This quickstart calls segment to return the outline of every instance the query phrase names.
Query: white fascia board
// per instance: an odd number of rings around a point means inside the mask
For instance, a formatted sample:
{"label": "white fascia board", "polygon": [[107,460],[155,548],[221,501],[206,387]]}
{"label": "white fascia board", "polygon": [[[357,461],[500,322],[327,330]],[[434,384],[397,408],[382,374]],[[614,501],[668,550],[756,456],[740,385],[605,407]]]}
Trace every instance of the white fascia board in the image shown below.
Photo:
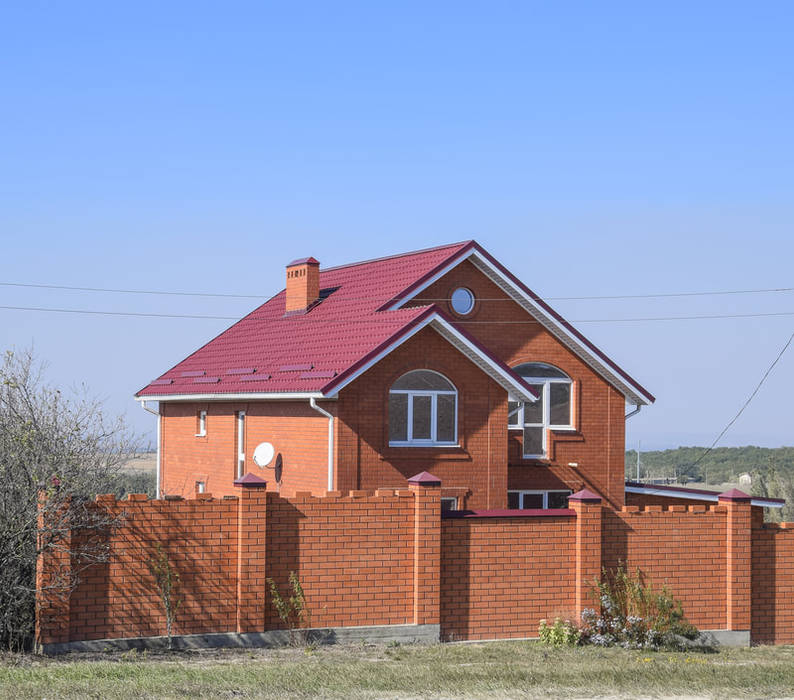
{"label": "white fascia board", "polygon": [[387,307],[385,310],[394,310],[402,308],[405,303],[414,298],[444,276],[450,271],[459,265],[462,261],[467,259],[472,253],[472,251],[467,251],[463,253],[458,253],[440,270],[407,296],[398,300]]}
{"label": "white fascia board", "polygon": [[463,336],[457,329],[441,317],[435,317],[433,325],[436,330],[460,351],[510,393],[518,396],[523,401],[533,403],[539,399],[529,393],[526,388],[512,376]]}
{"label": "white fascia board", "polygon": [[495,363],[468,340],[459,333],[456,329],[437,314],[433,313],[404,335],[398,338],[393,342],[333,389],[327,396],[331,398],[336,398],[341,390],[421,330],[430,325],[451,344],[466,356],[508,391],[515,394],[522,400],[529,402],[535,402],[538,398],[527,392],[526,388]]}
{"label": "white fascia board", "polygon": [[395,340],[396,341],[385,348],[333,389],[326,397],[321,395],[316,398],[336,398],[340,390],[349,384],[402,344],[428,325],[434,320],[435,314],[429,316],[403,336]]}
{"label": "white fascia board", "polygon": [[401,308],[404,304],[417,296],[432,284],[456,267],[464,260],[471,259],[477,268],[493,281],[533,317],[575,354],[581,358],[607,381],[615,386],[635,405],[647,405],[652,402],[650,397],[637,390],[607,366],[574,335],[553,318],[528,295],[497,269],[475,249],[455,258],[408,296],[401,299],[389,306],[389,310]]}
{"label": "white fascia board", "polygon": [[318,392],[288,392],[274,393],[258,392],[256,393],[237,393],[221,394],[217,393],[193,394],[171,394],[138,396],[134,397],[136,401],[228,401],[253,400],[293,400],[324,399],[329,398]]}
{"label": "white fascia board", "polygon": [[[682,491],[674,491],[658,489],[651,487],[625,486],[625,492],[646,495],[658,496],[670,498],[677,498],[689,500],[697,500],[713,502],[718,502],[719,493],[707,494]],[[780,503],[770,502],[765,499],[751,499],[751,505],[755,506],[775,508],[782,508],[784,504]]]}
{"label": "white fascia board", "polygon": [[650,398],[637,390],[607,366],[573,334],[555,319],[548,314],[538,303],[518,287],[499,270],[492,266],[490,262],[474,250],[470,256],[474,265],[485,274],[567,347],[573,352],[580,357],[606,380],[618,388],[635,405],[647,405],[651,402]]}

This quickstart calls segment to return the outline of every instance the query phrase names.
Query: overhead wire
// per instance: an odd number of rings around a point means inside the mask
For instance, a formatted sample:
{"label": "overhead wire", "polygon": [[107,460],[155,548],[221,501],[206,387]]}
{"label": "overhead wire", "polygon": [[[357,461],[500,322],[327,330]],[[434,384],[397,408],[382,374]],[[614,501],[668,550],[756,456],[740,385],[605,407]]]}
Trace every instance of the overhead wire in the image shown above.
{"label": "overhead wire", "polygon": [[780,351],[775,359],[765,372],[753,391],[744,403],[738,412],[727,424],[707,449],[689,466],[694,467],[698,465],[715,447],[722,438],[739,418],[755,397],[774,368],[778,363],[794,340],[794,333],[792,333],[783,347]]}
{"label": "overhead wire", "polygon": [[[177,296],[240,299],[268,299],[274,295],[260,295],[229,293],[135,289],[75,286],[35,283],[0,282],[0,286],[85,292]],[[771,293],[785,293],[794,292],[794,287],[777,287],[779,288],[745,289],[707,291],[605,295],[561,296],[542,297],[547,301],[578,301],[665,298],[731,295]],[[393,296],[378,298],[369,296],[365,297],[345,297],[351,300],[389,301]],[[509,297],[490,298],[484,297],[477,301],[512,301]],[[419,297],[424,301],[446,301],[446,298]]]}
{"label": "overhead wire", "polygon": [[[1,310],[11,310],[113,316],[169,318],[186,319],[248,321],[262,321],[262,319],[235,316],[161,313],[151,312],[133,312],[22,306],[0,305]],[[570,323],[613,323],[727,319],[774,317],[794,316],[794,311],[784,312],[675,316],[583,319],[573,319]],[[336,323],[394,323],[393,319],[387,317],[366,319],[334,318],[322,318],[312,317],[313,322]],[[454,323],[465,325],[533,325],[541,323],[535,320],[517,321],[483,321],[456,319]]]}

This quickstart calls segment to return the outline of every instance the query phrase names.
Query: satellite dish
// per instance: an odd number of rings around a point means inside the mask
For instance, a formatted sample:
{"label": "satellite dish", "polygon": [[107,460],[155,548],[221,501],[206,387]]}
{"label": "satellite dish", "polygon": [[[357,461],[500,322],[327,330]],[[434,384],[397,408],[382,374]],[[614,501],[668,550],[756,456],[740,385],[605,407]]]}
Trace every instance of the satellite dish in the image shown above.
{"label": "satellite dish", "polygon": [[263,442],[256,447],[253,454],[253,461],[260,467],[266,467],[273,459],[275,452],[273,445],[267,442]]}

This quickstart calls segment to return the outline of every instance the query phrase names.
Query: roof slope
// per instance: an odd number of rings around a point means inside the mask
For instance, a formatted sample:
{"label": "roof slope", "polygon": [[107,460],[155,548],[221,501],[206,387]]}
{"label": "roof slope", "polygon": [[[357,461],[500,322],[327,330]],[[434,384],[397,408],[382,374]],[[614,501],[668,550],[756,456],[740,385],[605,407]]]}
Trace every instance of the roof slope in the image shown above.
{"label": "roof slope", "polygon": [[501,382],[506,381],[519,395],[532,399],[533,394],[521,379],[460,328],[453,329],[436,305],[402,308],[407,301],[465,259],[469,259],[574,352],[633,401],[641,403],[653,402],[655,398],[473,240],[320,270],[321,301],[304,313],[284,315],[286,290],[279,293],[144,388],[136,396],[140,398],[171,398],[249,394],[309,394],[331,396],[376,358],[381,356],[432,320],[433,327]]}
{"label": "roof slope", "polygon": [[137,396],[155,398],[166,395],[208,394],[319,392],[337,374],[343,372],[427,312],[427,306],[389,311],[376,311],[386,302],[442,264],[465,246],[465,242],[415,252],[320,270],[321,296],[328,296],[306,314],[284,316],[285,289],[138,392]]}

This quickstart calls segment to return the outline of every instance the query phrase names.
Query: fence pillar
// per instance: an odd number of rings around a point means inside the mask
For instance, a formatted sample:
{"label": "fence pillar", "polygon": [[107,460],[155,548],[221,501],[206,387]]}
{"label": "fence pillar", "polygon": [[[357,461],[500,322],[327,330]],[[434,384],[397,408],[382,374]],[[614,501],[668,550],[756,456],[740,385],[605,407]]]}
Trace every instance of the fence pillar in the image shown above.
{"label": "fence pillar", "polygon": [[440,480],[427,472],[422,472],[408,479],[410,489],[414,494],[415,507],[413,600],[414,624],[440,624],[440,569],[441,535]]}
{"label": "fence pillar", "polygon": [[238,633],[265,631],[266,617],[266,545],[267,501],[266,481],[249,473],[233,483],[242,490],[238,501],[237,607],[236,621]]}
{"label": "fence pillar", "polygon": [[594,581],[600,578],[602,563],[602,541],[601,532],[602,510],[602,497],[591,491],[584,489],[570,496],[568,500],[570,506],[576,513],[575,536],[575,611],[577,620],[581,619],[582,610],[589,606],[588,597]]}
{"label": "fence pillar", "polygon": [[751,496],[735,488],[718,495],[719,503],[727,508],[726,529],[726,629],[734,631],[747,631],[751,629],[751,510]]}

